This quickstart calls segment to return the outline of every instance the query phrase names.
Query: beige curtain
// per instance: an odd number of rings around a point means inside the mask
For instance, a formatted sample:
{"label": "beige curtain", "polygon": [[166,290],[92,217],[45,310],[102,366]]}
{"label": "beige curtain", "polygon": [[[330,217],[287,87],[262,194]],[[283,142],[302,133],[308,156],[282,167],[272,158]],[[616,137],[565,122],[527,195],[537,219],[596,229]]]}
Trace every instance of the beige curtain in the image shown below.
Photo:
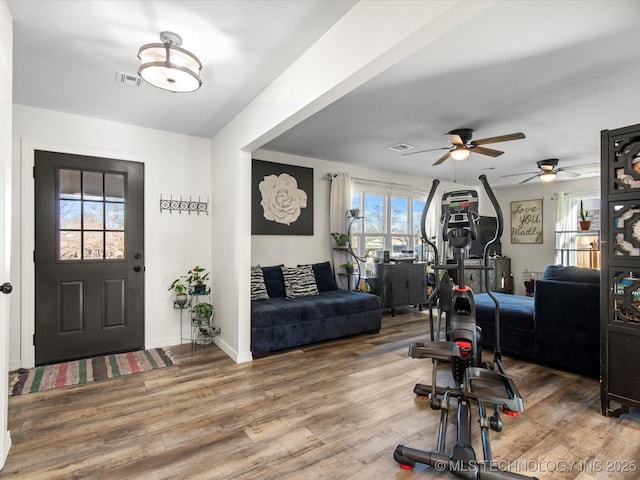
{"label": "beige curtain", "polygon": [[[333,175],[331,184],[329,217],[330,225],[330,232],[347,233],[346,213],[351,207],[352,188],[350,175],[347,173],[338,173]],[[347,260],[343,257],[343,252],[333,250],[333,263],[336,280],[339,288],[350,289],[349,277],[336,275],[340,268],[340,264]],[[331,242],[331,247],[335,246],[335,242],[331,236],[327,239]]]}

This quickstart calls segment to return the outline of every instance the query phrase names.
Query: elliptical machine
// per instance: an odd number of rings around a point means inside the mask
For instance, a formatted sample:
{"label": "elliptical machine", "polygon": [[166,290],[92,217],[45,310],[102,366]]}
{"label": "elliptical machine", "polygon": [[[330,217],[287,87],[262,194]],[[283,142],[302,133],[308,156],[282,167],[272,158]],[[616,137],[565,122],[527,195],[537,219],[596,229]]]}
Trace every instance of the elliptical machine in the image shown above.
{"label": "elliptical machine", "polygon": [[[493,362],[482,363],[482,339],[480,327],[476,325],[475,307],[472,290],[466,285],[453,285],[447,271],[455,267],[459,283],[464,281],[464,260],[473,240],[477,239],[478,209],[478,196],[475,190],[462,190],[443,194],[442,213],[443,241],[449,243],[456,261],[455,266],[439,263],[437,246],[426,235],[426,217],[440,180],[434,181],[422,214],[422,236],[434,251],[436,262],[434,267],[435,287],[429,298],[431,330],[431,341],[426,343],[418,342],[409,347],[409,355],[414,358],[432,358],[432,385],[417,384],[413,391],[420,397],[429,397],[431,409],[441,411],[436,451],[424,451],[398,444],[394,452],[394,459],[404,468],[412,468],[418,463],[428,465],[439,471],[449,471],[460,478],[494,480],[535,478],[499,469],[492,461],[489,433],[490,429],[498,432],[502,430],[499,408],[507,415],[516,415],[524,410],[523,401],[515,384],[505,373],[501,358],[499,334],[499,305],[486,280],[487,292],[496,305],[496,345]],[[490,246],[500,239],[503,229],[503,218],[501,209],[484,174],[479,178],[496,212],[497,228],[495,236],[484,248],[484,264],[475,268],[483,271],[488,281],[488,253]],[[472,445],[471,426],[471,405],[477,403],[483,455],[483,461],[478,460]],[[449,452],[445,452],[448,416],[453,400],[457,400],[456,435],[455,443]],[[437,386],[437,373],[439,362],[450,363],[454,386]],[[431,306],[436,300],[438,309],[445,314],[446,328],[446,340],[441,342],[441,314],[438,315],[434,331]],[[493,405],[493,414],[489,417],[486,410]],[[440,282],[439,273],[442,269],[445,274]]]}

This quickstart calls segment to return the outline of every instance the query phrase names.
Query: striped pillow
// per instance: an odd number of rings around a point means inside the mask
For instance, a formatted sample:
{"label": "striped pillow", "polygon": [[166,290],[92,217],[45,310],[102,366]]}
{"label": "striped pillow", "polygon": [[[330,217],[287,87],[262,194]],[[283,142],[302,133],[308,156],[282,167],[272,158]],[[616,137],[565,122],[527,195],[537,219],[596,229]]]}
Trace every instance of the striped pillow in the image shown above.
{"label": "striped pillow", "polygon": [[282,267],[283,274],[286,293],[286,298],[293,298],[319,295],[319,293],[313,269],[311,265],[303,265],[305,266],[293,267]]}
{"label": "striped pillow", "polygon": [[251,300],[264,300],[269,299],[264,279],[262,268],[259,266],[251,267]]}

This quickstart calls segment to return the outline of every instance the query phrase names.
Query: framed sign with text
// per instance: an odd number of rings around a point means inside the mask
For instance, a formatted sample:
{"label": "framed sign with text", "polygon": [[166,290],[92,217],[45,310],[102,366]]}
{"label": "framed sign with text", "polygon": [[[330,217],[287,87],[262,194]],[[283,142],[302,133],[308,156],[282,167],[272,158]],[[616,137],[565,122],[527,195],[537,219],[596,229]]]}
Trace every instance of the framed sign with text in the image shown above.
{"label": "framed sign with text", "polygon": [[511,244],[526,244],[528,243],[539,244],[543,243],[543,199],[536,199],[532,200],[524,200],[511,202]]}

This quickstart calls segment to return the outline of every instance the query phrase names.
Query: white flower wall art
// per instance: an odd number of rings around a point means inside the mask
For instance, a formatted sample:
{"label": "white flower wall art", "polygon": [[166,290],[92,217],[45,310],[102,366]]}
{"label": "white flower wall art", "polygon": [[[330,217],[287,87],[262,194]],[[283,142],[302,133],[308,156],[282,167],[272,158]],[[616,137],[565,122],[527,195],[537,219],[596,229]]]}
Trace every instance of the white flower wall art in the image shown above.
{"label": "white flower wall art", "polygon": [[313,168],[308,168],[253,159],[252,164],[252,235],[313,235]]}
{"label": "white flower wall art", "polygon": [[268,220],[288,225],[294,222],[300,217],[301,209],[307,207],[307,196],[306,192],[298,188],[297,180],[289,174],[284,173],[278,176],[274,175],[265,176],[263,181],[258,184],[262,199],[261,204],[263,208],[263,215]]}

